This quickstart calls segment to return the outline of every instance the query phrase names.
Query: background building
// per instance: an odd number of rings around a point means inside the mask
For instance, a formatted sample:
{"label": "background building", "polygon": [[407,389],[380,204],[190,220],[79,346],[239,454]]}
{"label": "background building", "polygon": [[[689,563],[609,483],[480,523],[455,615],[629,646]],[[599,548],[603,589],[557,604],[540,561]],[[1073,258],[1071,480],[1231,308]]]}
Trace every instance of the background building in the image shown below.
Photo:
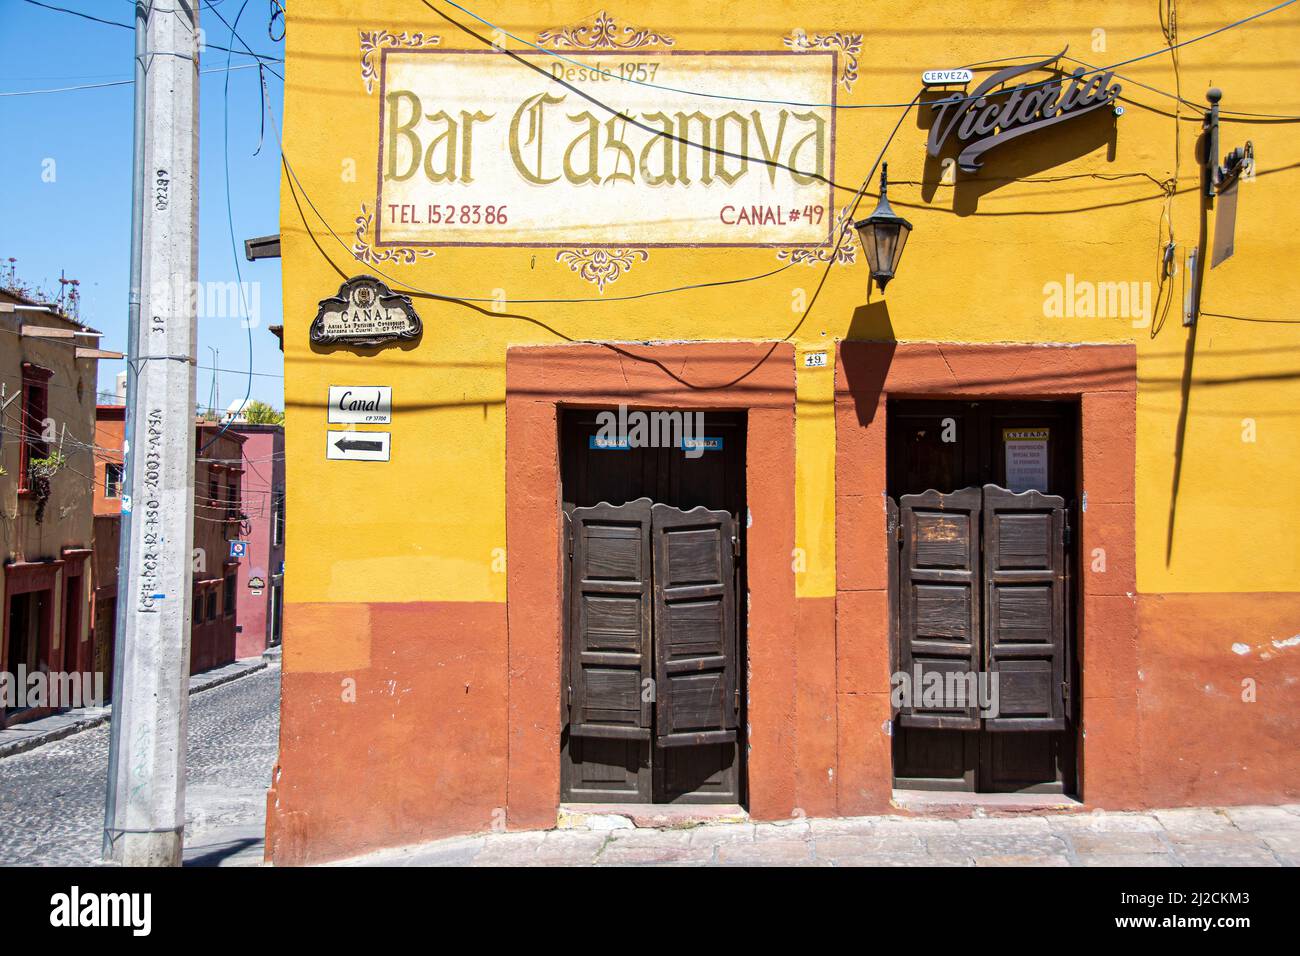
{"label": "background building", "polygon": [[240,529],[240,538],[248,542],[248,554],[239,563],[237,587],[237,657],[242,658],[260,655],[269,648],[280,645],[282,636],[285,529],[285,489],[284,426],[238,423],[228,429],[242,437],[243,473],[242,498],[245,517]]}
{"label": "background building", "polygon": [[[237,654],[237,614],[239,594],[239,559],[231,545],[239,541],[247,519],[242,491],[244,470],[242,463],[244,437],[229,429],[201,420],[196,423],[196,436],[193,594],[190,669],[193,674],[235,661]],[[121,458],[125,407],[116,405],[99,405],[96,410],[96,443],[103,451],[96,463],[95,513],[97,517],[120,520]],[[97,593],[107,599],[116,593],[116,580],[103,582]]]}
{"label": "background building", "polygon": [[[57,307],[0,289],[0,471],[0,554],[3,558],[3,605],[0,617],[0,670],[16,679],[20,673],[82,673],[92,668],[90,598],[92,590],[93,455],[94,405],[98,357],[114,355],[97,350],[98,333],[60,312]],[[4,708],[0,703],[0,728],[45,715],[53,708],[36,706]],[[46,478],[36,472],[44,462]]]}
{"label": "background building", "polygon": [[[739,803],[755,820],[890,812],[913,789],[1040,792],[1102,808],[1295,801],[1300,783],[1299,506],[1282,491],[1300,466],[1299,291],[1282,265],[1296,257],[1297,126],[1262,118],[1300,115],[1292,68],[1300,20],[1292,8],[1170,51],[1171,44],[1216,30],[1243,15],[1233,3],[1202,3],[1169,26],[1154,7],[998,0],[967,9],[931,3],[765,5],[667,0],[592,9],[569,0],[474,5],[483,22],[399,0],[321,2],[288,15],[282,213],[289,504],[298,523],[288,553],[280,763],[269,802],[268,849],[275,862],[300,863],[470,831],[553,826],[562,803]],[[1228,199],[1207,200],[1197,155],[1206,88],[1224,87],[1220,156],[1252,140],[1256,166],[1238,183],[1234,254],[1206,269]],[[915,664],[927,672],[997,672],[1006,679],[1001,714],[891,703],[892,675]],[[703,412],[707,451],[602,445],[598,411]],[[849,226],[876,206],[883,152],[894,210],[914,227],[886,297],[872,283],[863,239]],[[391,420],[340,406],[338,388],[391,390]],[[976,64],[967,84],[923,90],[922,72]],[[1016,66],[1025,72],[973,109],[979,85]],[[355,325],[381,322],[408,335],[358,343]],[[987,144],[1012,96],[1024,118],[1000,121],[1017,135]],[[1183,325],[1183,302],[1199,288],[1199,322]],[[1125,61],[1114,77],[1087,70]]]}

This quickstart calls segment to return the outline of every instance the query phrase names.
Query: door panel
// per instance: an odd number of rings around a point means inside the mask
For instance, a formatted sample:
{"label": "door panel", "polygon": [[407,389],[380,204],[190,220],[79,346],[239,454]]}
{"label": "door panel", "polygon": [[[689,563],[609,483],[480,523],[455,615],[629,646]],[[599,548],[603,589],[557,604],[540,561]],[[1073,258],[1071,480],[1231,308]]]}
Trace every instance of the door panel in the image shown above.
{"label": "door panel", "polygon": [[985,728],[993,732],[1065,730],[1065,511],[1063,498],[1032,491],[1017,494],[990,484],[984,487],[983,571],[985,594],[984,655],[987,669],[998,676],[999,716],[985,719]]}
{"label": "door panel", "polygon": [[574,509],[570,516],[571,543],[569,720],[571,736],[642,740],[650,740],[650,704],[646,690],[651,668],[651,609],[650,500],[644,498],[619,506],[602,505]]}
{"label": "door panel", "polygon": [[976,775],[978,760],[978,731],[949,730],[910,726],[896,729],[894,740],[895,775],[898,786],[910,789],[969,791],[976,789]]}
{"label": "door panel", "polygon": [[655,572],[654,609],[657,744],[662,748],[735,742],[738,702],[736,671],[734,536],[731,514],[699,508],[686,512],[658,503],[652,509]]}
{"label": "door panel", "polygon": [[655,798],[658,803],[739,803],[741,799],[738,783],[738,743],[729,743],[682,747],[672,747],[656,750],[654,771],[655,775]]}
{"label": "door panel", "polygon": [[903,727],[978,729],[980,725],[976,702],[968,699],[968,706],[957,708],[951,700],[935,706],[924,706],[921,685],[927,674],[943,675],[979,671],[979,541],[981,493],[979,488],[968,488],[945,495],[935,491],[903,496],[899,502],[902,542],[899,570],[899,668],[911,680],[911,701],[901,706],[898,720]]}
{"label": "door panel", "polygon": [[650,801],[652,781],[649,753],[651,745],[649,740],[628,740],[592,737],[576,737],[566,732],[563,741],[565,754],[563,787],[565,799],[574,802],[624,802],[641,803]]}

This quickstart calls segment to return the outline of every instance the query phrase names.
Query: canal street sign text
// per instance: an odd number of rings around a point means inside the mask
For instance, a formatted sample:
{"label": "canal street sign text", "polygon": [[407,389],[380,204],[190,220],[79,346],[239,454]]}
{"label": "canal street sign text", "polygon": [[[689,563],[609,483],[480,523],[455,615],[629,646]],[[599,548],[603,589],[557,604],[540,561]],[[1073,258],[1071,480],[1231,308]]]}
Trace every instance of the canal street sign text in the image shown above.
{"label": "canal street sign text", "polygon": [[329,386],[328,399],[328,424],[390,424],[392,412],[392,388],[388,386]]}

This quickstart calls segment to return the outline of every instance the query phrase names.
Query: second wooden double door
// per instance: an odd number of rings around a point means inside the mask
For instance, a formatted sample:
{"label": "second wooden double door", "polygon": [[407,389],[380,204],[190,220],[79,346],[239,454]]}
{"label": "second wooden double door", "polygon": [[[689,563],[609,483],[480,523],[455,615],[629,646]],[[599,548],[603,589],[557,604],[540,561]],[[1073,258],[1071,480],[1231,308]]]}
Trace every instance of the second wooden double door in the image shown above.
{"label": "second wooden double door", "polygon": [[[970,710],[906,709],[896,715],[892,740],[895,785],[904,789],[1072,793],[1075,783],[1075,723],[1070,688],[1077,685],[1077,662],[1074,645],[1075,549],[1070,528],[1078,528],[1078,406],[1064,402],[895,400],[888,404],[888,505],[891,511],[890,541],[892,658],[896,669],[998,673],[1001,698],[999,716],[990,720]],[[1034,490],[1016,494],[1025,476],[1012,473],[1017,453],[1008,446],[1022,436],[1039,443]]]}

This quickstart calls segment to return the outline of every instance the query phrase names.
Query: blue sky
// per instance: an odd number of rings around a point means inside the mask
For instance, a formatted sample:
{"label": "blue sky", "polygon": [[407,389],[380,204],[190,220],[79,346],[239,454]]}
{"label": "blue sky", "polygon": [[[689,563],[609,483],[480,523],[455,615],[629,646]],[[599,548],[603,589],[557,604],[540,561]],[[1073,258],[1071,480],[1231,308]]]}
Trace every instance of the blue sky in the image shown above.
{"label": "blue sky", "polygon": [[[0,97],[5,143],[0,155],[0,271],[7,277],[12,256],[19,278],[56,294],[61,271],[80,281],[82,321],[103,332],[102,347],[124,353],[128,294],[133,103],[131,83],[76,91]],[[279,260],[245,261],[242,240],[278,232],[279,147],[272,125],[281,114],[281,80],[265,73],[270,109],[260,138],[262,96],[256,67],[229,73],[229,199],[243,282],[257,284],[258,323],[252,330],[251,396],[283,408],[282,356],[267,326],[282,323]],[[0,94],[131,80],[134,31],[92,22],[20,0],[0,0]],[[209,48],[201,57],[200,126],[199,281],[205,283],[237,281],[228,220],[223,116],[226,52]],[[214,373],[218,378],[222,406],[244,397],[250,382],[249,332],[237,317],[199,319],[197,399],[206,405]],[[267,0],[248,0],[237,32],[257,53],[282,59],[284,46],[269,39]],[[210,6],[232,24],[245,0],[203,0],[199,19],[208,43],[242,50]],[[47,3],[125,24],[133,23],[134,0],[41,0]],[[100,362],[100,390],[111,390],[124,361]],[[251,64],[250,56],[234,55],[231,65]],[[43,180],[49,161],[53,160],[53,183]],[[218,364],[208,346],[220,351]]]}

